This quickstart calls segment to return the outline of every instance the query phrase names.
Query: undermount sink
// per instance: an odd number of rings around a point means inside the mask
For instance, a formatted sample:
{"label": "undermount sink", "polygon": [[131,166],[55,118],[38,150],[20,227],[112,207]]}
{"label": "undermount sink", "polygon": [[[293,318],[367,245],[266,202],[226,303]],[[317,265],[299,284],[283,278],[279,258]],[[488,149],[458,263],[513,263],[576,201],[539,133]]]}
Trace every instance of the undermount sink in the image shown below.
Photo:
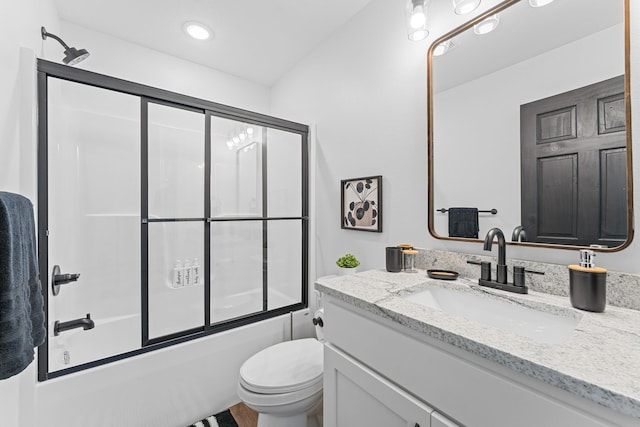
{"label": "undermount sink", "polygon": [[405,299],[434,309],[439,310],[490,326],[533,339],[541,343],[552,344],[559,344],[566,341],[579,322],[579,318],[570,317],[543,311],[520,305],[513,301],[506,301],[484,294],[479,294],[472,291],[461,291],[431,285],[428,289],[402,297]]}

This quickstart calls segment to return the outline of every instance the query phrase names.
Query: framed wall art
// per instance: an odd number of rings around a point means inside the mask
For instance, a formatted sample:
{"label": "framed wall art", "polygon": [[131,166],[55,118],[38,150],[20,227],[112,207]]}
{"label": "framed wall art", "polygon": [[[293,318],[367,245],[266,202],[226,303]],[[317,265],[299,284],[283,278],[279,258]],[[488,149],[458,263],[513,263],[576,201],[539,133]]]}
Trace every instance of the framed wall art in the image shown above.
{"label": "framed wall art", "polygon": [[378,232],[382,232],[382,176],[371,176],[362,178],[346,179],[341,181],[341,228],[365,231]]}

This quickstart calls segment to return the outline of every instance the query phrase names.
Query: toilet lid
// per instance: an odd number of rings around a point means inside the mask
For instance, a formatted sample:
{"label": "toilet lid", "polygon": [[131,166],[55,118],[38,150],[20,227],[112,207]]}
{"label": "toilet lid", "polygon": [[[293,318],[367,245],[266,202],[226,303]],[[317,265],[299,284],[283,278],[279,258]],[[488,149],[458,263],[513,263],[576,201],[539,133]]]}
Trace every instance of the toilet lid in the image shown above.
{"label": "toilet lid", "polygon": [[323,364],[323,344],[312,338],[308,338],[280,343],[269,347],[257,353],[246,361],[240,369],[240,383],[246,388],[254,392],[268,394],[288,393],[308,388],[322,382]]}

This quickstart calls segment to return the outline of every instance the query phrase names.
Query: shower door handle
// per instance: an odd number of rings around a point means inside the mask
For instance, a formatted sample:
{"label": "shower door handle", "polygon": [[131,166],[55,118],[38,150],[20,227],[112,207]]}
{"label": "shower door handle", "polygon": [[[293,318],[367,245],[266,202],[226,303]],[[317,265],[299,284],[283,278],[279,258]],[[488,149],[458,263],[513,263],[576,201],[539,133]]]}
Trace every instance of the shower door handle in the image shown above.
{"label": "shower door handle", "polygon": [[51,278],[52,290],[54,296],[58,295],[60,290],[60,285],[71,283],[77,281],[81,274],[77,273],[65,274],[61,274],[59,265],[55,265],[52,274]]}

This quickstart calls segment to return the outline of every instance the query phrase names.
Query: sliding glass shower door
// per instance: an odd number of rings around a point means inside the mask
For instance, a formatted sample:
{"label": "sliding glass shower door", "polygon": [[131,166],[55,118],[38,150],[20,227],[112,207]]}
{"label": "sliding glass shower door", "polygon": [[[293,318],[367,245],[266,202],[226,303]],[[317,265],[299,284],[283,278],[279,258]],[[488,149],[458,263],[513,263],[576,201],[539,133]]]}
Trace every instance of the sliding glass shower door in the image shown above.
{"label": "sliding glass shower door", "polygon": [[[205,258],[204,247],[205,117],[203,113],[172,106],[143,101],[143,119],[146,112],[147,140],[142,142],[147,148],[146,164],[148,173],[143,178],[147,185],[148,235],[146,239],[148,244],[148,338],[152,339],[204,327],[204,280],[193,281],[190,277],[191,269],[185,270],[195,262],[201,263]],[[184,276],[180,282],[174,281],[174,271],[179,270]]]}
{"label": "sliding glass shower door", "polygon": [[[48,84],[48,229],[49,270],[41,279],[48,293],[49,369],[55,371],[91,362],[140,347],[140,237],[140,193],[139,164],[140,106],[138,97],[85,85],[81,85],[50,77]],[[60,330],[68,322],[89,317],[96,327],[86,331],[82,328]],[[56,283],[64,282],[64,274],[79,274],[77,280],[61,284],[54,296],[52,288],[55,272],[61,277]]]}
{"label": "sliding glass shower door", "polygon": [[307,306],[307,242],[308,238],[307,189],[307,126],[39,60],[39,186],[38,205],[40,272],[44,287],[48,326],[47,342],[39,349],[39,380],[43,380],[96,366],[300,309]]}

